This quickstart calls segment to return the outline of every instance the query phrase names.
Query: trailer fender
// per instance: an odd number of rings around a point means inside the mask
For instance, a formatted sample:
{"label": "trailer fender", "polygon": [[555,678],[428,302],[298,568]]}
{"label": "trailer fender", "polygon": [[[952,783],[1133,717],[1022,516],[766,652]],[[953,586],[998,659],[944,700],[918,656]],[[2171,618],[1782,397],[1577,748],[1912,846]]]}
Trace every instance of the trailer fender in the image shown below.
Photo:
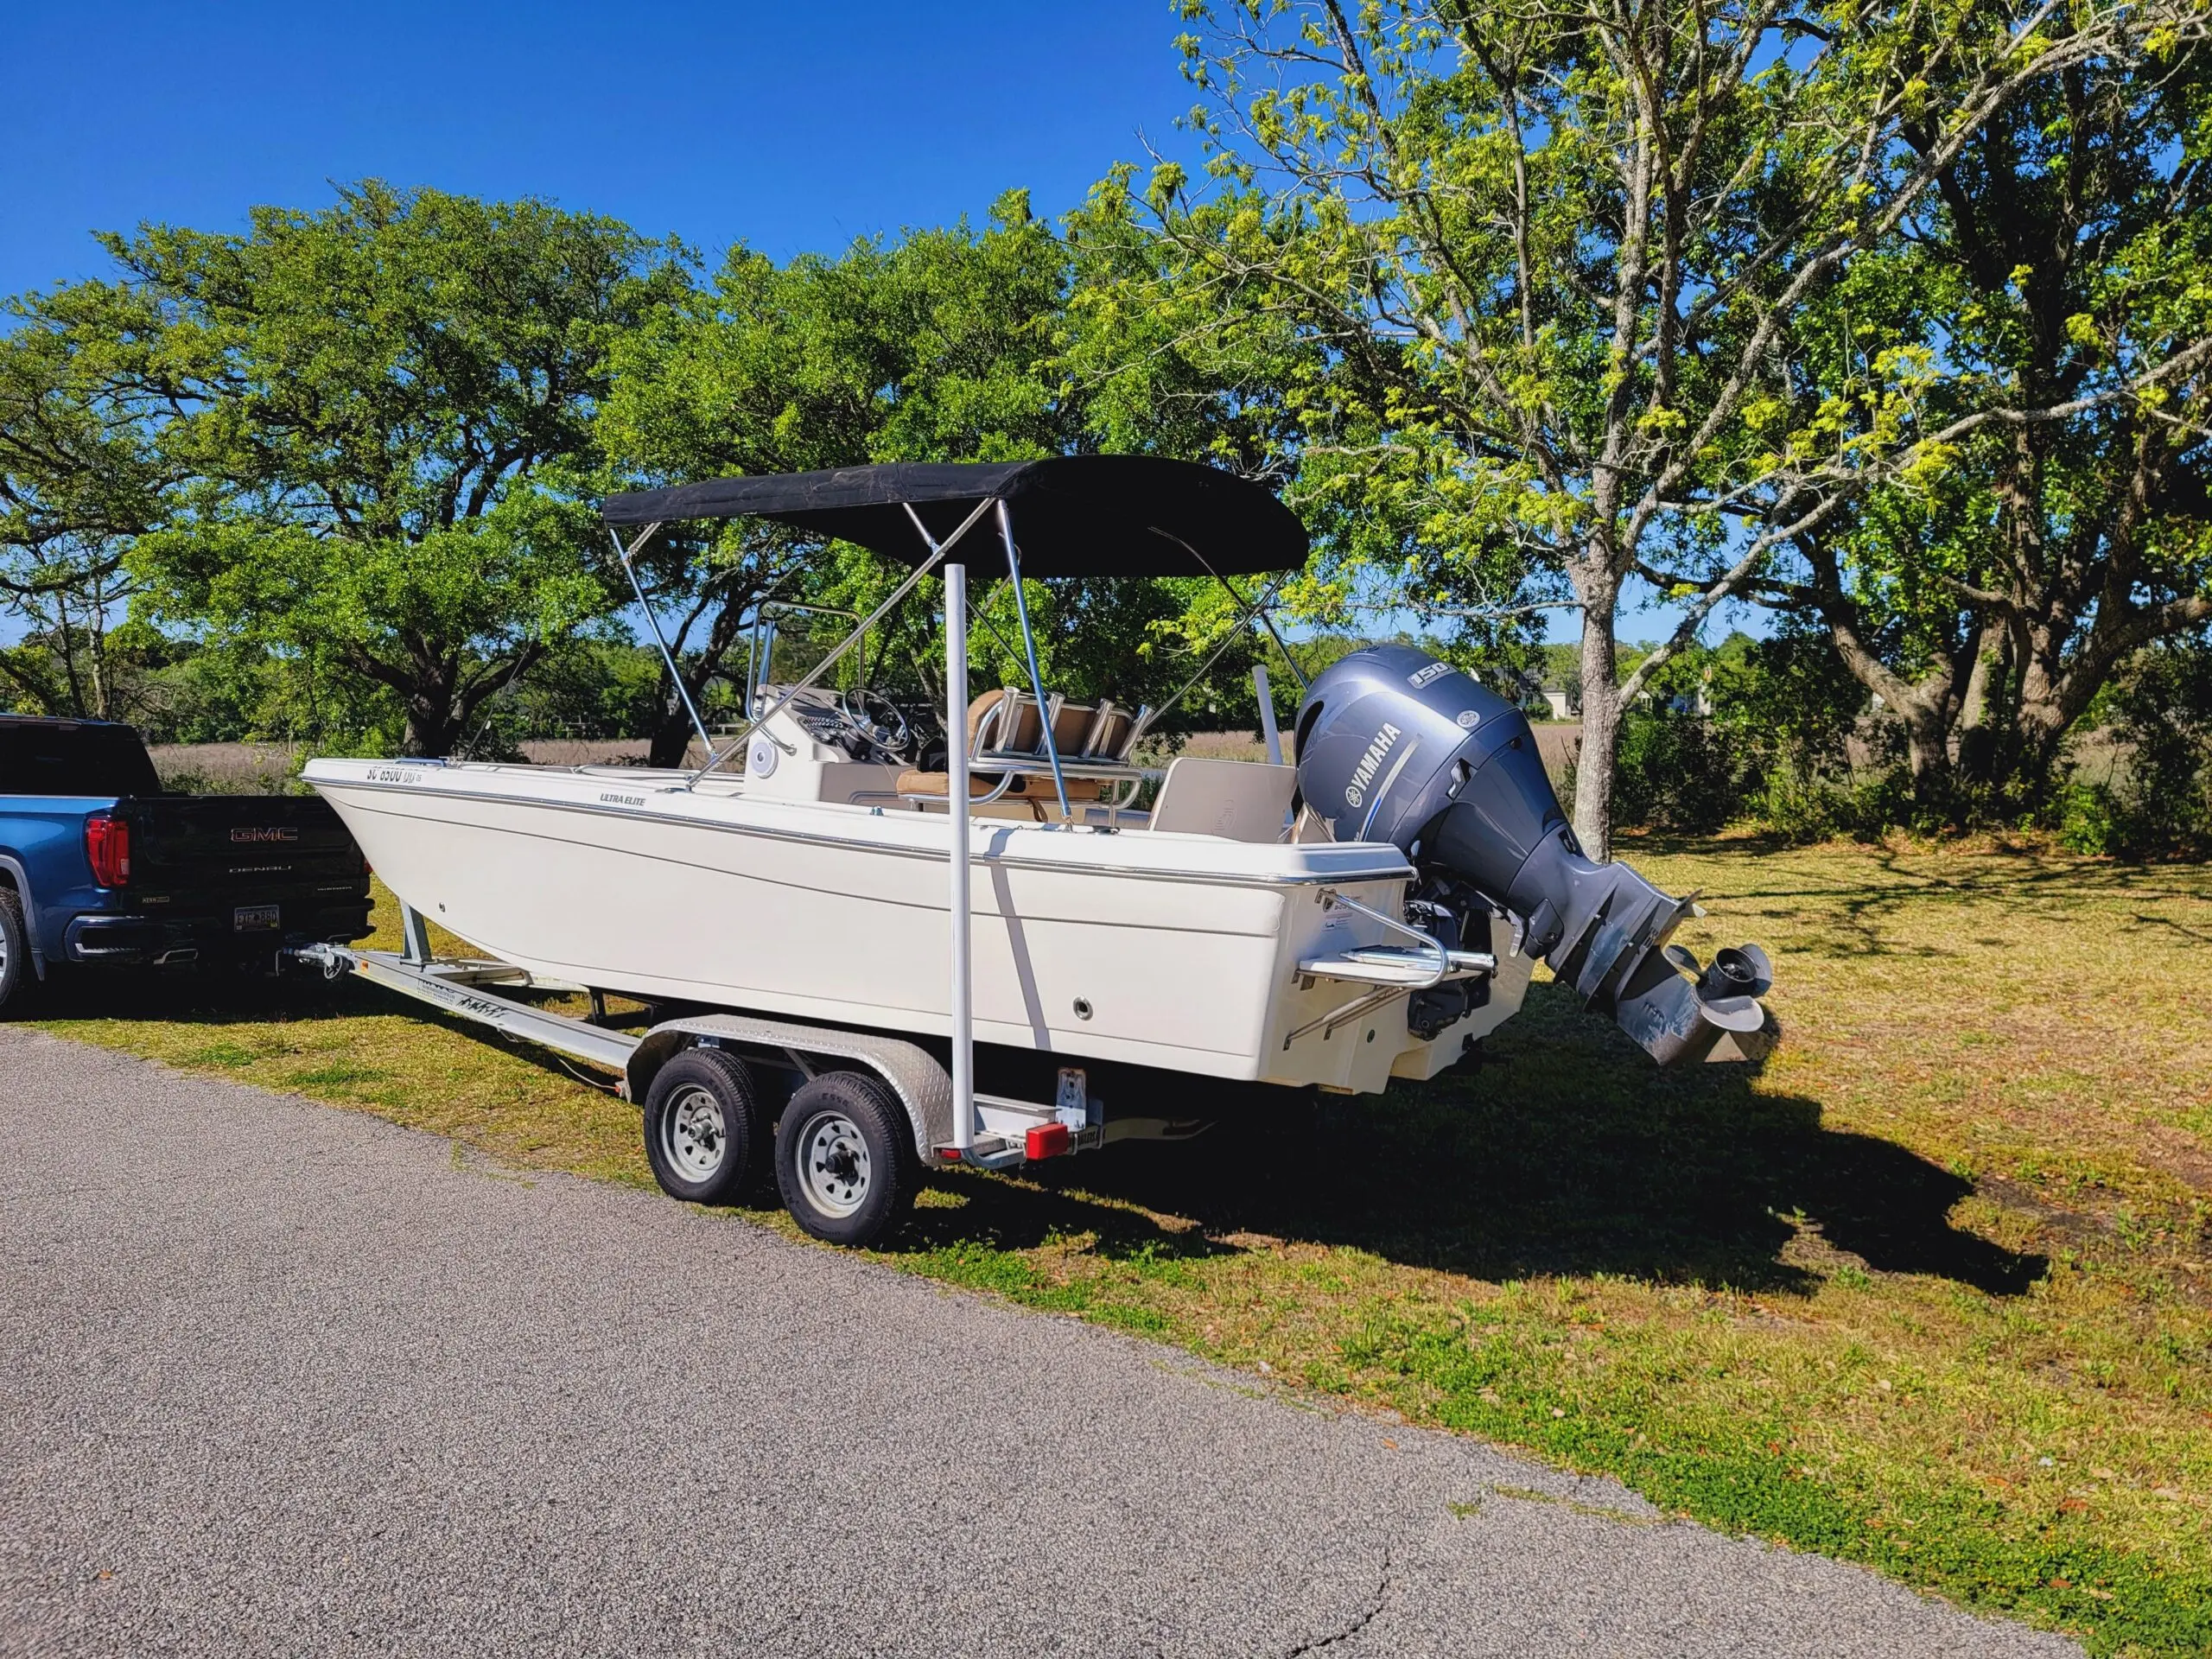
{"label": "trailer fender", "polygon": [[896,1039],[734,1014],[705,1014],[666,1021],[647,1033],[626,1063],[625,1094],[632,1101],[642,1101],[661,1066],[683,1050],[705,1042],[808,1071],[855,1066],[872,1071],[889,1086],[904,1106],[913,1131],[918,1155],[925,1166],[938,1162],[934,1150],[954,1141],[950,1077],[935,1058],[917,1045]]}

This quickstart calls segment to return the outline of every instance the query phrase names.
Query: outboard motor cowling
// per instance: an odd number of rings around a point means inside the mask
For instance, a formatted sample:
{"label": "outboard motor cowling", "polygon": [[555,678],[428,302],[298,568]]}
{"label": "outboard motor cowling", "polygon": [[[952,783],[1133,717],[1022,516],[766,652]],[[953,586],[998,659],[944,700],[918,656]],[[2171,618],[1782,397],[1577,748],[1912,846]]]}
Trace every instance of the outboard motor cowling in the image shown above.
{"label": "outboard motor cowling", "polygon": [[1594,862],[1583,855],[1542,766],[1533,733],[1522,712],[1458,670],[1414,647],[1390,645],[1357,652],[1330,667],[1310,685],[1296,726],[1299,794],[1338,841],[1389,841],[1402,850],[1421,874],[1421,903],[1446,907],[1463,888],[1516,919],[1522,951],[1541,957],[1596,1012],[1608,1013],[1662,1064],[1707,1056],[1730,1033],[1747,1036],[1765,1023],[1759,998],[1771,984],[1768,959],[1754,945],[1721,952],[1709,970],[1668,939],[1694,904],[1663,894],[1624,864]]}

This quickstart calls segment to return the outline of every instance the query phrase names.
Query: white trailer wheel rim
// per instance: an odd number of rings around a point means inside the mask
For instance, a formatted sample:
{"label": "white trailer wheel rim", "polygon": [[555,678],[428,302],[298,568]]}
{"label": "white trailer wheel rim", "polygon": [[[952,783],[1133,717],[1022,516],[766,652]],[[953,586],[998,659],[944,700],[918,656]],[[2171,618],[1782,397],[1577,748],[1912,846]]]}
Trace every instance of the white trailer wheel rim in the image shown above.
{"label": "white trailer wheel rim", "polygon": [[804,1127],[796,1153],[801,1187],[810,1205],[825,1215],[842,1219],[856,1212],[866,1200],[870,1183],[870,1160],[865,1138],[856,1123],[841,1112],[828,1111],[810,1118]]}
{"label": "white trailer wheel rim", "polygon": [[684,1089],[671,1104],[664,1120],[663,1147],[670,1162],[685,1180],[696,1183],[709,1179],[720,1170],[727,1147],[727,1128],[721,1103],[704,1087],[693,1086]]}

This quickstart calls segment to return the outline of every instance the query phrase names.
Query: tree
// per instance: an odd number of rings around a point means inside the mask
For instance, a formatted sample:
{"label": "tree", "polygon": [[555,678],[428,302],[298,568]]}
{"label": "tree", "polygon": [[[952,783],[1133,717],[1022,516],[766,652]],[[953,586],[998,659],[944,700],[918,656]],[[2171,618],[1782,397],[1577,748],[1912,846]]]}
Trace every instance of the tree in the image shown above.
{"label": "tree", "polygon": [[[709,289],[641,328],[618,346],[616,384],[601,422],[601,439],[616,464],[646,483],[804,471],[892,461],[1017,459],[1057,452],[1069,438],[1052,367],[1053,333],[1065,283],[1065,255],[1049,225],[1031,217],[1025,194],[1014,191],[995,203],[987,227],[910,232],[895,242],[864,238],[839,257],[803,256],[782,268],[742,245],[733,251]],[[672,526],[646,545],[639,566],[650,597],[671,610],[670,633],[685,692],[697,703],[731,666],[753,608],[770,594],[865,608],[888,589],[871,564],[823,557],[822,549],[777,526],[741,521],[725,527]],[[690,732],[675,683],[664,672],[650,764],[677,765]]]}
{"label": "tree", "polygon": [[[1893,246],[1866,260],[1823,308],[1833,328],[1808,331],[1792,376],[1804,401],[1847,395],[1852,342],[1871,332],[1942,359],[1943,419],[1955,429],[1980,422],[1928,475],[1885,486],[1795,541],[1796,559],[1756,585],[1760,597],[1820,620],[1853,675],[1904,722],[1913,785],[1924,809],[1957,812],[1980,798],[2044,804],[2062,740],[2116,671],[2145,645],[2212,620],[2212,479],[2207,473],[2208,346],[2212,346],[2212,163],[2206,53],[2179,36],[2132,58],[2106,57],[2038,80],[1948,155]],[[1928,120],[1909,120],[1901,133],[1914,156],[1934,156],[1942,137]],[[2055,45],[2077,23],[2063,14],[2045,26]]]}
{"label": "tree", "polygon": [[42,316],[35,299],[8,303],[16,327],[0,340],[0,614],[12,613],[25,625],[28,639],[14,650],[0,652],[0,676],[47,712],[104,719],[118,712],[107,655],[109,626],[137,588],[124,560],[134,538],[162,518],[178,479],[154,450],[148,432],[128,405],[112,396],[78,340]]}
{"label": "tree", "polygon": [[[113,385],[156,431],[159,453],[199,480],[185,511],[136,545],[132,566],[152,584],[160,613],[297,652],[325,652],[396,695],[404,711],[406,753],[443,754],[462,741],[486,701],[541,659],[551,644],[614,604],[594,513],[576,497],[594,463],[593,412],[607,391],[613,341],[683,295],[689,282],[677,257],[609,219],[565,213],[536,200],[502,203],[370,182],[341,188],[335,206],[314,214],[259,207],[243,237],[157,226],[104,238],[123,276],[45,296],[37,310],[54,326],[99,340]],[[150,307],[158,327],[126,326]]]}
{"label": "tree", "polygon": [[[1058,332],[1062,394],[1082,444],[1108,453],[1147,453],[1208,463],[1274,488],[1294,499],[1310,524],[1339,546],[1357,544],[1374,518],[1336,513],[1325,495],[1300,486],[1300,442],[1306,408],[1328,375],[1328,353],[1311,333],[1281,313],[1245,313],[1233,327],[1213,327],[1220,297],[1189,277],[1174,243],[1153,232],[1148,207],[1134,191],[1135,168],[1118,166],[1065,221],[1071,281]],[[1209,658],[1213,664],[1178,710],[1161,716],[1167,730],[1189,724],[1200,712],[1257,715],[1250,671],[1270,650],[1230,594],[1208,577],[1166,582],[1140,616],[1123,619],[1138,651],[1118,663],[1111,694],[1165,701]],[[1278,591],[1278,605],[1310,622],[1342,623],[1357,597],[1324,568],[1297,575]],[[1295,677],[1276,672],[1271,683],[1284,726],[1294,719],[1300,689]],[[1252,582],[1236,593],[1248,600],[1261,584]]]}
{"label": "tree", "polygon": [[[1930,420],[1941,354],[1874,349],[1846,390],[1808,401],[1790,378],[1800,331],[1858,257],[1893,244],[1979,133],[2037,87],[2199,38],[2202,22],[2190,0],[2017,3],[1934,0],[1901,9],[1816,0],[1374,0],[1352,13],[1337,0],[1241,0],[1217,8],[1192,0],[1185,61],[1208,99],[1195,118],[1210,149],[1211,188],[1195,191],[1177,167],[1156,171],[1142,209],[1174,251],[1185,289],[1212,296],[1211,328],[1294,321],[1329,354],[1329,377],[1303,400],[1300,487],[1372,519],[1389,574],[1410,601],[1471,586],[1503,616],[1568,587],[1581,612],[1583,739],[1574,804],[1576,832],[1593,855],[1610,851],[1611,784],[1622,709],[1712,613],[1788,547],[1875,487],[1936,468],[1980,428],[2042,412],[1972,410],[1947,425]],[[1669,639],[1624,676],[1616,621],[1630,576],[1649,570],[1684,588],[1685,614]]]}

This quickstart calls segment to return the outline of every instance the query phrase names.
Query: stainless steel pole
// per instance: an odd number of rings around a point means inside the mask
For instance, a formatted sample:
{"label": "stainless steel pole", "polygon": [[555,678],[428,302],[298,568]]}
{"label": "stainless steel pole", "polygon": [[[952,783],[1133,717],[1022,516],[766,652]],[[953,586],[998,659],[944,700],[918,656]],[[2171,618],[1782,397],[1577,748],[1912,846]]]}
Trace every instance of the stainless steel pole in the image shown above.
{"label": "stainless steel pole", "polygon": [[1010,512],[1004,499],[996,503],[997,517],[1015,601],[1032,691],[1037,702],[1041,732],[1064,823],[1072,819],[1053,728],[1052,711],[1042,685],[1032,627],[1026,606],[1018,553],[1011,530]]}
{"label": "stainless steel pole", "polygon": [[673,652],[644,592],[632,566],[632,559],[660,526],[658,523],[647,526],[632,544],[626,547],[610,525],[609,531],[621,563],[666,665],[678,696],[701,740],[704,752],[712,755],[713,743],[703,719],[685,686]]}
{"label": "stainless steel pole", "polygon": [[969,834],[970,810],[967,718],[969,675],[967,645],[968,623],[965,565],[949,562],[943,567],[945,589],[947,770],[949,775],[951,1088],[955,1145],[964,1155],[973,1147],[975,1138]]}
{"label": "stainless steel pole", "polygon": [[1130,741],[1130,747],[1169,712],[1203,679],[1216,660],[1235,642],[1243,626],[1255,614],[1262,611],[1275,592],[1292,573],[1281,573],[1259,599],[1249,606],[1201,664],[1199,669],[1160,706],[1151,709],[1138,724],[1136,732]]}
{"label": "stainless steel pole", "polygon": [[1255,663],[1252,672],[1267,759],[1273,765],[1282,765],[1283,756],[1276,716],[1273,705],[1268,673],[1264,663]]}

